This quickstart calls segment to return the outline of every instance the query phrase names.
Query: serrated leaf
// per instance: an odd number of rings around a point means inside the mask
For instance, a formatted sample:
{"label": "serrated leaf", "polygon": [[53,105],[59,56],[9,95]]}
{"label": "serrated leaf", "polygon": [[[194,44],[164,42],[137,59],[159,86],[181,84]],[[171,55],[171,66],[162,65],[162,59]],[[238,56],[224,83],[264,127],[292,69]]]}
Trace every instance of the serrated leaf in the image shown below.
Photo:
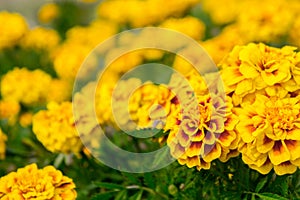
{"label": "serrated leaf", "polygon": [[266,184],[268,180],[268,177],[267,176],[262,179],[260,181],[257,185],[255,189],[255,193],[256,191],[257,193],[261,191],[261,190]]}
{"label": "serrated leaf", "polygon": [[99,187],[101,188],[110,189],[114,189],[123,190],[125,187],[121,185],[112,183],[102,182],[95,182],[94,184]]}
{"label": "serrated leaf", "polygon": [[129,198],[129,200],[141,200],[142,198],[143,190],[141,190]]}
{"label": "serrated leaf", "polygon": [[113,198],[115,192],[116,193],[115,191],[110,191],[108,192],[102,193],[94,195],[91,199],[92,200],[107,200],[111,199],[112,196]]}
{"label": "serrated leaf", "polygon": [[269,193],[256,193],[256,197],[257,196],[263,199],[264,200],[288,200],[288,199],[277,194]]}

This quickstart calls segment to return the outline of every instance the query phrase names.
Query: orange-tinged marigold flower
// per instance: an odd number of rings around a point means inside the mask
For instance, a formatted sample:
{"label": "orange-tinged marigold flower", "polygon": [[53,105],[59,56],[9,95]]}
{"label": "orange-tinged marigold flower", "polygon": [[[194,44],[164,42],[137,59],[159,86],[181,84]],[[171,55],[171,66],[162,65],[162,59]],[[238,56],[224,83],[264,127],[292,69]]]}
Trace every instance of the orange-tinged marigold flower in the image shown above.
{"label": "orange-tinged marigold flower", "polygon": [[[231,157],[238,155],[237,148],[238,140],[239,138],[234,129],[238,121],[231,109],[233,107],[230,98],[225,96],[223,91],[219,90],[221,87],[216,87],[209,92],[208,87],[201,76],[194,71],[193,71],[185,76],[189,83],[184,83],[183,79],[177,75],[173,75],[169,84],[170,89],[175,92],[176,99],[172,100],[173,104],[177,104],[181,106],[181,108],[176,110],[168,116],[166,125],[164,129],[170,132],[167,139],[167,143],[170,148],[172,155],[177,158],[179,163],[190,167],[196,167],[198,170],[203,169],[209,169],[212,161],[216,159],[219,159],[224,162],[228,160]],[[216,74],[213,73],[205,76],[210,80],[210,84],[214,84],[218,83]],[[196,101],[191,100],[196,98]]]}
{"label": "orange-tinged marigold flower", "polygon": [[42,110],[37,113],[33,116],[32,127],[33,131],[37,137],[37,138],[49,151],[54,152],[59,152],[67,154],[69,153],[73,153],[78,155],[82,148],[82,144],[75,128],[75,121],[73,116],[72,107],[72,102],[63,102],[59,104],[55,102],[51,102],[47,104],[47,110]]}
{"label": "orange-tinged marigold flower", "polygon": [[256,94],[254,104],[242,104],[241,108],[236,108],[240,119],[236,129],[241,137],[240,150],[242,154],[243,161],[252,168],[255,169],[264,174],[268,173],[273,167],[276,174],[280,175],[294,173],[300,165],[300,135],[300,101],[299,97],[288,97],[280,98],[276,96],[271,97],[266,95]]}
{"label": "orange-tinged marigold flower", "polygon": [[75,185],[72,179],[68,177],[63,175],[62,172],[56,169],[52,166],[47,166],[39,170],[36,164],[31,164],[19,169],[16,172],[12,172],[0,178],[0,198],[4,200],[20,199],[24,200],[28,200],[35,199],[42,200],[46,199],[53,200],[59,199],[64,200],[75,200],[77,196],[75,189]]}

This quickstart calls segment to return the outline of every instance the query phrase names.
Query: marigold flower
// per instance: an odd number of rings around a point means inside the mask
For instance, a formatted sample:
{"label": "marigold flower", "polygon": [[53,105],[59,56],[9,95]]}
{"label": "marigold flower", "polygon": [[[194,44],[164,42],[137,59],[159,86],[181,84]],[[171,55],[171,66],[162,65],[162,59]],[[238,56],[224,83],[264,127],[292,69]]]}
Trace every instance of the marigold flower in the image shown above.
{"label": "marigold flower", "polygon": [[19,118],[19,122],[22,127],[27,127],[31,125],[32,124],[32,120],[33,114],[31,112],[27,112],[22,114],[21,114]]}
{"label": "marigold flower", "polygon": [[56,199],[69,200],[75,200],[77,196],[75,189],[75,185],[72,179],[68,177],[63,175],[62,172],[56,169],[52,166],[47,166],[42,169],[38,169],[37,164],[31,164],[19,169],[16,172],[12,172],[0,178],[0,198],[4,200],[17,199],[22,199],[26,200],[35,199],[47,199],[52,200]]}
{"label": "marigold flower", "polygon": [[[222,98],[222,91],[212,91],[209,95],[208,88],[203,79],[194,70],[189,74],[186,77],[190,86],[177,79],[179,76],[173,75],[169,84],[169,87],[174,90],[176,95],[180,94],[184,99],[180,102],[172,100],[176,104],[182,104],[180,109],[174,110],[178,113],[172,113],[167,119],[167,123],[164,129],[170,131],[167,139],[167,143],[171,150],[171,154],[176,158],[180,164],[190,167],[196,167],[198,170],[203,169],[209,169],[212,161],[219,158],[221,161],[225,162],[231,157],[238,155],[237,146],[239,137],[238,137],[234,128],[238,121],[235,116],[231,111],[232,106],[229,96],[227,100]],[[215,84],[217,83],[216,75],[211,74],[206,76]],[[197,101],[193,103],[190,100],[195,97]],[[192,90],[188,89],[192,85]],[[227,118],[225,121],[225,115]]]}
{"label": "marigold flower", "polygon": [[55,101],[56,102],[61,102],[69,100],[71,96],[72,90],[72,82],[62,79],[52,79],[49,85],[49,86],[46,97],[47,102]]}
{"label": "marigold flower", "polygon": [[17,116],[20,111],[20,107],[19,103],[15,101],[5,100],[0,100],[0,119],[7,119],[12,125],[16,120]]}
{"label": "marigold flower", "polygon": [[4,48],[11,47],[17,43],[23,36],[28,30],[28,26],[24,17],[17,13],[11,13],[6,11],[2,11],[1,13],[0,11],[0,22],[1,26],[0,31],[1,32],[0,39],[0,49]]}
{"label": "marigold flower", "polygon": [[1,78],[1,93],[4,100],[13,101],[19,102],[24,104],[29,105],[40,103],[44,103],[46,98],[47,90],[51,81],[51,76],[43,71],[38,69],[30,72],[27,68],[15,68],[10,71]]}
{"label": "marigold flower", "polygon": [[33,131],[37,137],[37,138],[49,151],[54,152],[61,152],[66,154],[73,153],[78,155],[82,148],[82,144],[75,128],[75,121],[73,116],[72,107],[72,102],[63,102],[59,104],[55,102],[50,102],[47,106],[47,110],[42,110],[37,113],[33,116],[32,127]]}
{"label": "marigold flower", "polygon": [[[0,127],[0,160],[4,159],[5,157],[5,151],[6,147],[5,143],[7,139],[7,137],[2,131]],[[0,196],[1,198],[1,194]]]}
{"label": "marigold flower", "polygon": [[295,48],[294,47],[286,46],[281,49],[267,46],[261,43],[257,44],[251,43],[245,46],[235,46],[233,50],[220,62],[220,66],[222,69],[221,74],[226,88],[226,92],[232,96],[234,105],[237,105],[246,100],[254,99],[250,97],[256,92],[261,91],[262,93],[266,92],[270,94],[278,95],[274,91],[274,89],[283,91],[288,90],[286,83],[292,79],[292,68],[295,70],[296,57]]}
{"label": "marigold flower", "polygon": [[294,173],[299,166],[300,168],[300,153],[300,139],[299,135],[300,127],[300,99],[297,97],[288,97],[280,98],[276,96],[271,97],[267,95],[256,94],[254,104],[242,104],[241,108],[235,108],[239,114],[239,122],[236,128],[241,138],[241,141],[239,150],[241,151],[243,160],[249,167],[259,171],[260,173],[267,174],[273,167],[276,174],[280,175]]}
{"label": "marigold flower", "polygon": [[161,25],[160,23],[160,27],[165,28],[171,29],[185,34],[193,38],[194,39],[199,40],[203,38],[205,31],[205,24],[201,21],[198,19],[194,17],[188,16],[189,17],[179,18],[181,19],[172,18],[165,20]]}
{"label": "marigold flower", "polygon": [[57,4],[53,3],[49,3],[45,4],[39,9],[38,14],[38,20],[42,23],[49,23],[54,20],[54,19],[58,17],[59,13],[59,8]]}
{"label": "marigold flower", "polygon": [[39,50],[45,50],[50,52],[51,51],[58,45],[60,41],[60,37],[58,33],[54,30],[52,29],[48,29],[41,27],[35,27],[35,28],[27,32],[20,42],[21,46],[25,48],[31,48]]}

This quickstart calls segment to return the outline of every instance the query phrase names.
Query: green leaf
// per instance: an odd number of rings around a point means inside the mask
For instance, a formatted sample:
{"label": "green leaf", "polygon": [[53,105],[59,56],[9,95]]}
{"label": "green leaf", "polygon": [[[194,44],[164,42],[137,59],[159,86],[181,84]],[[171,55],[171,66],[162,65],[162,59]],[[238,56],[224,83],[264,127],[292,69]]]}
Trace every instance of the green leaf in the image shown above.
{"label": "green leaf", "polygon": [[114,193],[117,193],[114,191],[110,191],[108,192],[107,192],[99,194],[94,195],[91,199],[92,200],[107,200],[112,199],[110,198],[114,196]]}
{"label": "green leaf", "polygon": [[93,184],[95,184],[95,185],[101,188],[110,189],[112,189],[123,190],[125,187],[121,185],[112,183],[101,182],[97,182]]}
{"label": "green leaf", "polygon": [[264,200],[288,200],[288,199],[277,194],[269,193],[256,193],[256,197],[257,196]]}
{"label": "green leaf", "polygon": [[141,190],[129,198],[129,200],[141,200],[142,198],[143,190]]}
{"label": "green leaf", "polygon": [[154,178],[152,173],[145,173],[144,176],[144,181],[145,185],[149,187],[150,188],[155,189],[156,186],[155,182],[155,178]]}
{"label": "green leaf", "polygon": [[115,200],[127,200],[128,199],[127,196],[127,190],[123,190],[119,192],[115,198]]}
{"label": "green leaf", "polygon": [[261,180],[260,181],[257,185],[255,191],[256,192],[258,193],[260,190],[261,192],[261,190],[266,184],[268,180],[268,177],[267,176],[265,177]]}

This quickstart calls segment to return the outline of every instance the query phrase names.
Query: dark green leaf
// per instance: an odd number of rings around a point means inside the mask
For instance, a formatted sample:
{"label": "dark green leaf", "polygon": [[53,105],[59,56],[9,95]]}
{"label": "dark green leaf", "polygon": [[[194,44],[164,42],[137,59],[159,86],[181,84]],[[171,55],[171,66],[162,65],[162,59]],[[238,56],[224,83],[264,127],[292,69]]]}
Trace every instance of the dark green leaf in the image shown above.
{"label": "dark green leaf", "polygon": [[139,191],[129,198],[129,200],[141,200],[142,198],[143,190],[141,190]]}
{"label": "dark green leaf", "polygon": [[150,188],[154,189],[156,186],[155,182],[155,178],[154,178],[152,173],[145,173],[144,175],[144,179],[145,185],[149,187]]}
{"label": "dark green leaf", "polygon": [[91,200],[108,200],[110,199],[115,195],[113,194],[117,192],[114,191],[109,191],[111,192],[107,192],[99,194],[98,194],[92,197]]}
{"label": "dark green leaf", "polygon": [[260,190],[265,186],[268,181],[268,177],[267,176],[262,179],[260,181],[257,185],[255,189],[255,193],[256,192],[262,191]]}

